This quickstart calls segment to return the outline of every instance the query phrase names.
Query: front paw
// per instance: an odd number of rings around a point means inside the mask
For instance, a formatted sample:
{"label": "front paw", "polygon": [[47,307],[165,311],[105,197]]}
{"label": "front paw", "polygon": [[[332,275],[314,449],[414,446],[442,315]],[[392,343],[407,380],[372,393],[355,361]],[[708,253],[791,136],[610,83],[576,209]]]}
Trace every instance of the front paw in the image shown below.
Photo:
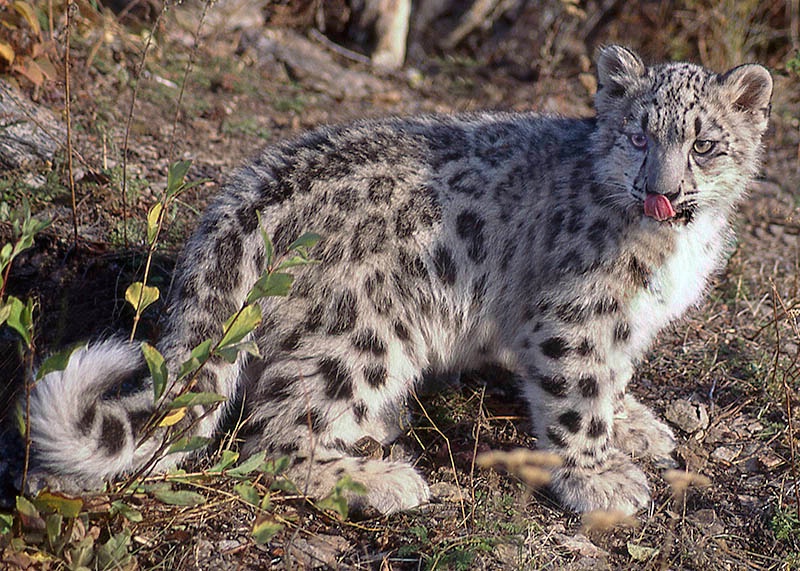
{"label": "front paw", "polygon": [[630,395],[625,395],[622,410],[615,415],[612,442],[613,446],[635,457],[652,459],[663,467],[675,467],[675,462],[672,455],[676,445],[674,434],[670,427],[656,418],[653,412]]}
{"label": "front paw", "polygon": [[595,510],[618,511],[631,515],[650,505],[650,494],[648,482],[644,473],[632,463],[628,456],[619,450],[612,450],[606,460],[591,468],[575,467],[565,467],[554,470],[551,486],[564,506],[578,512],[587,512]]}

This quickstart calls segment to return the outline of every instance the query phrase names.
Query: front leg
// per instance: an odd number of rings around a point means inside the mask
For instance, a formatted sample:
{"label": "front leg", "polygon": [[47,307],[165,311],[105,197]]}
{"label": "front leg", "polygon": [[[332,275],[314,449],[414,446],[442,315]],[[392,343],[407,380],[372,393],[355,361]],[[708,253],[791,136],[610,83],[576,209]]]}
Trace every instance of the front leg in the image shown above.
{"label": "front leg", "polygon": [[531,407],[535,432],[542,447],[558,454],[564,459],[564,465],[553,472],[552,488],[565,506],[579,512],[598,510],[617,510],[631,514],[649,505],[650,499],[649,486],[645,474],[631,462],[630,455],[617,447],[615,440],[615,409],[619,409],[632,369],[630,361],[608,343],[602,343],[565,328],[561,322],[555,321],[548,323],[538,323],[533,334],[528,336],[528,347],[523,356],[524,393]]}

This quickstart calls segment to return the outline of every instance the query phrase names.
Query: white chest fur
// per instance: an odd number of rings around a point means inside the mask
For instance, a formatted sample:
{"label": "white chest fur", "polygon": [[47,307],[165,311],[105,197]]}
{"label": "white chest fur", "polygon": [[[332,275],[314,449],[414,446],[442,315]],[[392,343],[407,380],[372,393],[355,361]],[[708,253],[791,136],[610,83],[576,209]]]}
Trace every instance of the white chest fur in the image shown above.
{"label": "white chest fur", "polygon": [[722,266],[727,243],[728,223],[724,216],[709,214],[699,214],[690,225],[676,228],[676,247],[665,263],[652,274],[648,287],[632,300],[629,317],[632,331],[630,350],[632,358],[638,358],[649,346],[656,333],[665,326],[682,315],[687,309],[700,301],[706,289],[709,276]]}

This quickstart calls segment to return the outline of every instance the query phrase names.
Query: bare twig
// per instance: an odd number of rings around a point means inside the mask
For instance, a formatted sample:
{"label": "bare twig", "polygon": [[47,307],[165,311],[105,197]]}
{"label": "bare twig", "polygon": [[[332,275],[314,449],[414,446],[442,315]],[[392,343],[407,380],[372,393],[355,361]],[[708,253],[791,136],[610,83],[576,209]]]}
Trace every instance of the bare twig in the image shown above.
{"label": "bare twig", "polygon": [[165,2],[161,10],[158,14],[147,38],[135,77],[132,96],[125,127],[122,154],[122,205],[123,227],[123,244],[126,249],[128,245],[127,229],[128,223],[127,200],[127,165],[130,134],[139,85],[149,50],[152,44],[152,39],[161,21],[162,17],[168,8],[169,3]]}
{"label": "bare twig", "polygon": [[35,384],[34,377],[34,359],[35,349],[33,337],[25,353],[25,405],[24,442],[24,455],[22,476],[20,487],[21,493],[25,493],[28,473],[30,464],[31,448],[30,423],[28,420],[30,416],[31,393]]}
{"label": "bare twig", "polygon": [[472,502],[470,514],[470,520],[474,523],[475,511],[477,504],[475,497],[475,490],[476,488],[474,478],[476,461],[478,454],[478,450],[481,427],[486,420],[486,415],[484,409],[484,403],[486,386],[481,386],[480,399],[478,406],[478,416],[474,430],[474,439],[473,452],[470,467],[470,479],[471,501]]}
{"label": "bare twig", "polygon": [[434,431],[445,441],[456,487],[458,491],[463,524],[466,524],[467,518],[462,489],[458,477],[458,472],[456,467],[451,445],[449,438],[441,431],[428,413],[426,409],[415,391],[412,391],[412,395],[420,409]]}
{"label": "bare twig", "polygon": [[370,66],[371,62],[370,58],[361,54],[348,49],[332,41],[318,30],[312,29],[309,33],[311,38],[323,45],[328,50],[347,59]]}
{"label": "bare twig", "polygon": [[73,157],[71,123],[71,111],[70,58],[70,46],[72,19],[72,10],[73,4],[72,0],[65,0],[66,22],[65,38],[64,42],[65,46],[64,68],[65,90],[65,114],[67,137],[66,143],[67,147],[67,160],[68,178],[70,190],[73,225],[73,238],[74,246],[77,246],[78,238],[77,206],[73,164]]}
{"label": "bare twig", "polygon": [[206,0],[194,35],[194,42],[184,74],[175,108],[175,112],[167,156],[170,165],[174,160],[173,154],[182,102],[189,76],[194,67],[200,43],[200,32],[206,18],[209,9],[214,4],[216,0]]}

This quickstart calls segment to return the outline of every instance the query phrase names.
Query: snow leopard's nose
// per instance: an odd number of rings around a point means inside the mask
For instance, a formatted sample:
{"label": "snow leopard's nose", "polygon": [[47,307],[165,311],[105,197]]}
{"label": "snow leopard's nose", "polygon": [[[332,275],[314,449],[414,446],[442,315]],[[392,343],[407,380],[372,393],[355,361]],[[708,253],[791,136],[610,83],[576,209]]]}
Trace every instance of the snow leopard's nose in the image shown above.
{"label": "snow leopard's nose", "polygon": [[679,148],[666,148],[657,145],[649,155],[647,169],[647,192],[651,194],[662,194],[672,202],[679,198],[684,171],[684,165],[683,156]]}

